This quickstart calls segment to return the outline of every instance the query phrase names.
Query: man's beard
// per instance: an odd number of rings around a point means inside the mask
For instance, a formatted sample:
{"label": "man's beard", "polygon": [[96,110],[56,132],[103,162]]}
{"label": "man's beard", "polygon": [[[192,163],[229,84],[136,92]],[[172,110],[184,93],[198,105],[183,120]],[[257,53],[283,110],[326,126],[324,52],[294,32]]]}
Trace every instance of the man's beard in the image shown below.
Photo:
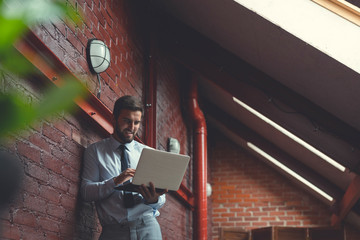
{"label": "man's beard", "polygon": [[131,132],[130,130],[124,129],[123,131],[119,131],[121,130],[116,126],[115,131],[116,134],[119,139],[123,141],[123,143],[129,143],[134,140],[135,132],[132,132],[132,137],[126,137],[123,132],[125,131],[129,131]]}

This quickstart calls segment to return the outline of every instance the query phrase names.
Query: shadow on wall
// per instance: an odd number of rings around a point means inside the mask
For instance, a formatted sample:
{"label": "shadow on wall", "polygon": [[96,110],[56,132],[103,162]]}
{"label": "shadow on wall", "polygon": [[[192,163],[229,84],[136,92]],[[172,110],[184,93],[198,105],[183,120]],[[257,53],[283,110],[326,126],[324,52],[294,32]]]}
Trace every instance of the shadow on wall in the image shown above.
{"label": "shadow on wall", "polygon": [[[20,161],[14,156],[9,153],[0,150],[0,214],[7,210],[9,205],[17,195],[18,191],[21,187],[24,175],[23,168]],[[79,191],[76,202],[75,211],[75,216],[73,229],[67,229],[72,232],[73,238],[71,239],[78,240],[82,240],[97,239],[100,231],[100,225],[97,219],[94,203],[84,202],[81,197]],[[2,226],[0,226],[0,233],[3,231]],[[80,180],[79,182],[79,188],[80,186]]]}
{"label": "shadow on wall", "polygon": [[95,204],[92,202],[86,202],[82,199],[80,190],[81,184],[81,179],[83,168],[83,156],[80,158],[82,159],[79,176],[80,176],[78,187],[79,191],[78,191],[75,209],[76,216],[75,217],[75,224],[74,235],[73,240],[82,240],[97,239],[101,231],[96,212],[95,208]]}
{"label": "shadow on wall", "polygon": [[82,200],[79,193],[79,195],[77,199],[76,210],[76,225],[75,234],[74,240],[80,240],[97,239],[98,236],[100,231],[99,226],[96,215],[94,204],[82,201]]}
{"label": "shadow on wall", "polygon": [[20,187],[22,180],[23,176],[23,172],[20,163],[17,158],[10,154],[6,152],[0,152],[0,213],[5,209],[11,200],[15,195]]}

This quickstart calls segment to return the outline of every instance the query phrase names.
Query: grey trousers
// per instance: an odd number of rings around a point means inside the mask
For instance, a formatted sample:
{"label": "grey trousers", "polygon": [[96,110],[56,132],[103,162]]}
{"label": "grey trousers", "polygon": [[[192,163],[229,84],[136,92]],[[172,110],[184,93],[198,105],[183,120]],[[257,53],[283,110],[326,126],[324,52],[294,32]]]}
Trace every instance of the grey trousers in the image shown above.
{"label": "grey trousers", "polygon": [[155,217],[144,217],[144,218],[129,222],[125,223],[109,225],[103,226],[102,232],[98,240],[162,240],[161,230],[159,225]]}

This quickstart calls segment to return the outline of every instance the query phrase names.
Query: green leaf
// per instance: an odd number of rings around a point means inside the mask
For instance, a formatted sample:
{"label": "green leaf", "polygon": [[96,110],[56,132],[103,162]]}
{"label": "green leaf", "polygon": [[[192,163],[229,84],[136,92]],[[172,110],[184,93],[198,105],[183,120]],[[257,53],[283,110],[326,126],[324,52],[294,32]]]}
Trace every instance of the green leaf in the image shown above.
{"label": "green leaf", "polygon": [[29,105],[19,92],[5,93],[0,93],[0,108],[2,111],[0,119],[0,139],[5,137],[12,133],[16,133],[20,130],[22,130],[39,120],[45,118],[52,116],[62,111],[73,111],[76,105],[74,101],[78,98],[84,97],[86,92],[85,88],[80,81],[71,79],[64,81],[64,85],[59,88],[54,86],[45,91],[45,95],[41,102],[35,105]]}
{"label": "green leaf", "polygon": [[12,46],[8,47],[10,48],[4,49],[2,52],[0,49],[0,60],[1,66],[7,71],[11,72],[24,77],[35,72],[36,68],[21,54]]}
{"label": "green leaf", "polygon": [[64,85],[58,88],[57,87],[53,87],[47,91],[45,95],[43,100],[36,107],[35,105],[35,110],[38,118],[42,118],[47,117],[64,110],[66,111],[70,111],[74,109],[76,105],[75,105],[74,101],[76,98],[83,97],[85,93],[85,87],[79,81],[70,79],[72,80],[66,80]]}
{"label": "green leaf", "polygon": [[1,31],[0,38],[0,51],[4,50],[12,46],[12,45],[21,35],[25,30],[26,29],[26,25],[23,20],[19,19],[7,19],[0,15],[0,27]]}
{"label": "green leaf", "polygon": [[[5,5],[3,0],[0,0],[0,27],[1,31],[0,38],[0,64],[5,70],[17,75],[24,75],[33,74],[36,69],[20,54],[12,46],[20,36],[24,34],[29,25],[50,21],[59,17],[64,17],[77,23],[81,20],[81,16],[76,11],[67,1],[57,0],[39,0],[7,1]],[[22,94],[17,92],[5,93],[0,93],[0,108],[2,111],[0,118],[0,139],[10,133],[14,133],[27,127],[39,119],[51,116],[61,111],[69,111],[75,108],[74,100],[78,97],[84,96],[85,88],[80,82],[69,77],[64,77],[67,79],[61,87],[53,87],[45,91],[45,96],[41,102],[33,106],[29,104],[22,98]]]}
{"label": "green leaf", "polygon": [[36,117],[36,114],[33,108],[16,92],[14,92],[5,94],[0,92],[0,108],[2,112],[0,119],[0,137],[6,135],[11,132],[16,132],[16,131],[24,128],[34,121]]}

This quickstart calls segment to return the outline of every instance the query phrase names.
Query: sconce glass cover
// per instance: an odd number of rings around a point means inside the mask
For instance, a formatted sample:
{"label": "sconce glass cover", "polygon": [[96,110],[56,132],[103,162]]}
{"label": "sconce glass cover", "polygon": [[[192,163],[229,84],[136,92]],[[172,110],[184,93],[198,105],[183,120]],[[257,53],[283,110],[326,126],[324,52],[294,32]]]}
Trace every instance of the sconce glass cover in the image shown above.
{"label": "sconce glass cover", "polygon": [[89,46],[88,44],[89,49],[88,53],[90,61],[90,66],[95,73],[99,73],[103,72],[109,67],[110,63],[110,53],[109,49],[103,41],[96,39],[94,39],[89,41]]}

